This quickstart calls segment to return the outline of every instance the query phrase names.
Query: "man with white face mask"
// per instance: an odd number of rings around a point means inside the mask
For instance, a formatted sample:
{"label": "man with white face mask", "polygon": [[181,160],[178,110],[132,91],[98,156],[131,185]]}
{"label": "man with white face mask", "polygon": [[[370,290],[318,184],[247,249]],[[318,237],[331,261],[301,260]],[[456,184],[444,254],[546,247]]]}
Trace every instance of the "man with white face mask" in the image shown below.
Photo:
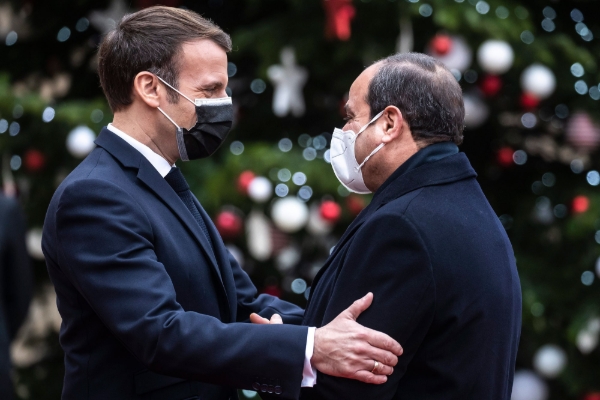
{"label": "man with white face mask", "polygon": [[[509,400],[521,325],[521,292],[512,247],[501,224],[481,191],[467,157],[457,149],[463,137],[464,108],[461,89],[450,71],[439,61],[423,54],[409,53],[389,57],[370,66],[352,84],[346,106],[347,122],[343,128],[334,131],[331,143],[331,165],[340,182],[351,191],[359,193],[375,192],[372,201],[351,224],[314,280],[303,323],[309,326],[321,326],[328,323],[360,293],[370,291],[376,295],[373,304],[358,320],[362,324],[387,333],[402,343],[405,351],[393,373],[384,385],[372,386],[319,373],[316,387],[302,389],[302,399],[346,399],[460,400],[469,399]],[[379,368],[380,360],[373,359],[373,371]]]}
{"label": "man with white face mask", "polygon": [[[102,87],[115,116],[112,123],[98,134],[97,147],[61,184],[52,199],[44,224],[43,247],[49,273],[56,290],[58,307],[62,320],[60,341],[65,353],[65,375],[62,399],[131,400],[227,400],[237,398],[235,387],[271,394],[282,399],[297,399],[301,386],[315,385],[315,370],[375,384],[385,382],[403,349],[389,336],[360,326],[354,319],[369,306],[372,295],[363,293],[329,325],[320,328],[300,326],[304,310],[270,295],[261,295],[224,245],[214,225],[191,191],[175,162],[211,156],[225,140],[233,121],[232,99],[227,96],[227,52],[232,48],[229,36],[211,22],[188,10],[154,6],[124,17],[104,39],[99,49],[99,74]],[[288,324],[259,326],[248,323],[252,312]],[[371,359],[380,358],[381,367],[372,372]]]}

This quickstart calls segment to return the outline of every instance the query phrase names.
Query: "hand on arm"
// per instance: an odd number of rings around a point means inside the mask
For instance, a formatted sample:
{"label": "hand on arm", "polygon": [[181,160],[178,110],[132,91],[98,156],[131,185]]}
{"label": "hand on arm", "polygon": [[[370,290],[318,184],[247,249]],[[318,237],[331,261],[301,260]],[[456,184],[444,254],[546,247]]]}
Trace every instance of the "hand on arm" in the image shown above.
{"label": "hand on arm", "polygon": [[[327,325],[316,330],[313,355],[311,361],[312,366],[324,373],[333,376],[348,378],[375,384],[385,383],[388,375],[393,374],[393,367],[398,363],[398,356],[402,355],[403,350],[399,343],[387,335],[364,327],[355,322],[359,315],[370,306],[373,300],[373,293],[368,293],[367,295],[356,301]],[[249,319],[256,324],[282,324],[281,316],[274,314],[269,320],[253,313]],[[374,369],[376,360],[379,365]]]}
{"label": "hand on arm", "polygon": [[[381,384],[387,382],[387,375],[393,374],[393,367],[398,363],[398,356],[402,356],[403,350],[399,343],[386,334],[365,327],[355,322],[359,315],[369,307],[373,300],[373,293],[368,293],[367,295],[356,301],[328,324],[316,330],[314,352],[311,361],[312,365],[323,373],[333,376],[353,379],[372,384]],[[375,369],[375,361],[379,363]]]}

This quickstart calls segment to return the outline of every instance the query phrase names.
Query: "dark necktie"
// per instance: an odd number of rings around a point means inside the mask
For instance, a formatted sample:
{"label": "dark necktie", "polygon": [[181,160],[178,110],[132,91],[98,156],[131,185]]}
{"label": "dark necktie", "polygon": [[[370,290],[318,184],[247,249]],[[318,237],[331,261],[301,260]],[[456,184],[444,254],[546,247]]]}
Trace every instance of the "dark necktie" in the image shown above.
{"label": "dark necktie", "polygon": [[192,215],[200,227],[207,239],[213,253],[214,255],[214,247],[204,220],[201,215],[194,201],[194,197],[180,169],[174,166],[165,177],[166,182],[170,185],[181,199]]}

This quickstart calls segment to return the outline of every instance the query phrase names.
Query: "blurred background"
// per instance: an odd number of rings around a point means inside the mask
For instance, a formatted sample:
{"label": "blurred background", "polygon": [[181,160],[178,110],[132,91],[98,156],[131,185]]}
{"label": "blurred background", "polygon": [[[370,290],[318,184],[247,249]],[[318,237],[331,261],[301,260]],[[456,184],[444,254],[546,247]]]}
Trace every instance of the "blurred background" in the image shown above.
{"label": "blurred background", "polygon": [[[98,81],[96,50],[101,38],[124,14],[157,4],[190,8],[211,19],[232,36],[234,49],[229,55],[229,89],[236,111],[235,125],[226,144],[211,158],[181,165],[194,192],[213,219],[228,246],[260,290],[304,306],[312,280],[345,229],[371,198],[349,194],[338,182],[331,169],[328,149],[333,127],[342,127],[343,107],[351,82],[372,62],[396,52],[418,51],[438,57],[449,67],[463,88],[466,113],[465,141],[461,147],[477,171],[480,184],[509,235],[515,251],[523,292],[523,326],[512,399],[517,400],[600,399],[600,223],[600,159],[600,114],[600,25],[597,1],[589,0],[180,0],[0,0],[0,167],[4,196],[18,200],[26,218],[26,244],[36,283],[28,315],[11,346],[16,396],[21,399],[59,399],[62,386],[63,356],[57,339],[60,320],[41,251],[41,227],[50,198],[61,180],[93,149],[95,135],[113,119]],[[13,291],[27,293],[27,273],[22,284],[11,285]],[[18,236],[18,229],[5,220],[11,233]],[[244,391],[243,397],[259,399],[255,393]],[[14,268],[29,269],[27,259]]]}

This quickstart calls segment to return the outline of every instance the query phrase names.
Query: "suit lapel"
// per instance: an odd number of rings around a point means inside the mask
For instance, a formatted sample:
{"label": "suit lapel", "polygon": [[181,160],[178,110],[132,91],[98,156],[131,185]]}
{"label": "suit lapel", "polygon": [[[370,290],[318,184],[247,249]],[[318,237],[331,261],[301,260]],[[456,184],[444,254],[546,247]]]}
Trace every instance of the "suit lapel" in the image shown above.
{"label": "suit lapel", "polygon": [[206,237],[193,217],[190,212],[176,193],[146,158],[140,153],[116,135],[105,128],[100,134],[96,140],[96,144],[111,153],[124,167],[137,168],[138,170],[137,178],[141,181],[158,197],[169,207],[200,245],[209,260],[210,267],[219,279],[224,290],[221,274],[217,262]]}
{"label": "suit lapel", "polygon": [[[217,258],[217,264],[220,270],[220,274],[225,294],[227,298],[229,307],[231,322],[234,322],[237,308],[237,296],[235,293],[235,285],[232,279],[231,274],[225,266],[229,266],[229,259],[226,248],[214,224],[209,216],[195,197],[193,198],[206,225],[213,244],[215,255]],[[228,288],[232,284],[232,296],[229,296]]]}
{"label": "suit lapel", "polygon": [[165,180],[160,175],[150,163],[144,158],[141,163],[137,177],[151,190],[176,214],[178,218],[186,227],[198,242],[201,246],[204,252],[209,259],[212,267],[221,281],[221,274],[219,270],[217,262],[206,237],[198,224],[194,219],[190,212],[180,198]]}

